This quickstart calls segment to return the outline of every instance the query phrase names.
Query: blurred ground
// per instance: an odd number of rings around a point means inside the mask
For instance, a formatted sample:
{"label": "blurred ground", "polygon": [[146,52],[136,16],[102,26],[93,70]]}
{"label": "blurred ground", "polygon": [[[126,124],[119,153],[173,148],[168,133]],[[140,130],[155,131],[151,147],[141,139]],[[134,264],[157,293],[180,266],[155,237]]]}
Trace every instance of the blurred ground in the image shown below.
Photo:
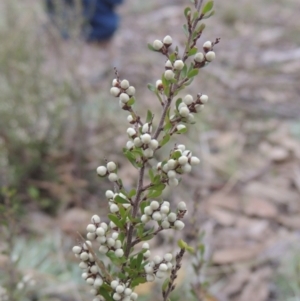
{"label": "blurred ground", "polygon": [[[190,200],[191,210],[193,205],[193,191],[197,195],[199,226],[205,232],[206,258],[210,263],[202,276],[211,282],[209,291],[218,301],[300,301],[300,262],[299,258],[300,218],[300,21],[297,15],[300,5],[298,0],[272,1],[244,0],[238,1],[215,1],[216,15],[208,20],[201,42],[221,36],[221,42],[216,49],[217,59],[202,72],[197,80],[189,89],[190,93],[204,93],[209,95],[210,101],[194,128],[190,129],[188,137],[182,140],[197,154],[201,154],[202,166],[190,177],[186,177],[179,188],[165,196],[171,200]],[[124,130],[126,115],[118,111],[118,105],[108,93],[113,74],[111,66],[117,66],[122,77],[127,78],[137,89],[137,111],[146,113],[145,106],[153,105],[154,111],[160,108],[146,88],[147,82],[154,82],[162,72],[163,58],[147,50],[146,44],[169,33],[180,46],[184,40],[182,11],[188,1],[150,1],[129,0],[119,9],[123,23],[111,45],[99,45],[87,45],[74,36],[73,41],[63,41],[50,26],[38,2],[31,0],[34,10],[20,4],[16,9],[5,2],[10,35],[2,23],[0,54],[2,81],[0,85],[0,121],[2,184],[18,188],[18,198],[24,202],[30,223],[20,225],[22,235],[34,232],[42,236],[53,237],[52,229],[56,229],[54,250],[62,250],[58,257],[48,256],[48,264],[51,260],[65,263],[56,272],[45,268],[42,272],[49,284],[56,286],[55,278],[70,285],[61,288],[55,296],[45,294],[49,300],[80,300],[81,287],[68,280],[78,277],[79,271],[73,263],[68,252],[76,231],[83,230],[92,213],[105,211],[104,191],[110,187],[108,183],[98,182],[94,171],[104,157],[118,162],[126,186],[134,185],[131,180],[134,171],[121,155],[120,149],[125,143]],[[192,225],[188,225],[185,233],[188,240]],[[49,243],[42,240],[32,244],[43,246]],[[169,238],[160,237],[166,247]],[[74,294],[68,299],[70,289]]]}

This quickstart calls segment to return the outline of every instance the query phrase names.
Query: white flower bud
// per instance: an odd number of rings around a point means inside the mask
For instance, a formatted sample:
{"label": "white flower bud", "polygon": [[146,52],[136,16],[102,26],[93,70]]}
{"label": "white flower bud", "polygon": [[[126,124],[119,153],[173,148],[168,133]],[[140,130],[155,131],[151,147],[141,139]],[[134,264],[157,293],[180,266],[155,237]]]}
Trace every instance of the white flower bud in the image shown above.
{"label": "white flower bud", "polygon": [[113,86],[117,86],[118,82],[119,81],[115,78],[114,80],[113,78],[112,85]]}
{"label": "white flower bud", "polygon": [[163,88],[163,84],[161,80],[157,80],[156,83],[156,87],[158,90]]}
{"label": "white flower bud", "polygon": [[97,215],[93,215],[91,219],[92,224],[93,223],[97,223],[96,224],[100,223],[101,220],[99,216]]}
{"label": "white flower bud", "polygon": [[86,252],[82,252],[80,255],[80,259],[83,261],[87,261],[89,258],[89,254]]}
{"label": "white flower bud", "polygon": [[87,284],[92,285],[94,284],[94,278],[90,278],[92,277],[86,279]]}
{"label": "white flower bud", "polygon": [[105,236],[98,236],[96,240],[101,244],[105,244],[107,239]]}
{"label": "white flower bud", "polygon": [[147,215],[151,215],[153,213],[153,209],[149,206],[146,206],[144,209],[144,213]]}
{"label": "white flower bud", "polygon": [[162,169],[166,174],[168,172],[169,168],[167,163],[163,165]]}
{"label": "white flower bud", "polygon": [[90,267],[90,272],[93,274],[97,274],[98,272],[98,267],[95,265],[94,265]]}
{"label": "white flower bud", "polygon": [[185,145],[181,144],[177,146],[178,149],[182,151],[185,151],[186,147],[185,149]]}
{"label": "white flower bud", "polygon": [[159,270],[164,272],[165,271],[169,270],[168,269],[167,265],[163,263],[161,263],[159,267]]}
{"label": "white flower bud", "polygon": [[142,142],[145,144],[149,144],[151,141],[151,136],[150,135],[146,133],[147,134],[143,134],[141,137]]}
{"label": "white flower bud", "polygon": [[99,166],[96,171],[98,172],[96,173],[100,176],[105,176],[107,174],[107,170],[105,166]]}
{"label": "white flower bud", "polygon": [[122,296],[120,294],[116,293],[113,294],[113,299],[116,301],[118,301],[122,299]]}
{"label": "white flower bud", "polygon": [[166,253],[164,256],[164,260],[168,262],[172,260],[173,256],[171,253]]}
{"label": "white flower bud", "polygon": [[119,284],[119,281],[117,280],[113,280],[110,285],[112,289],[113,287],[114,291]]}
{"label": "white flower bud", "polygon": [[104,245],[102,245],[101,247],[100,245],[99,252],[102,254],[106,254],[108,251],[108,247]]}
{"label": "white flower bud", "polygon": [[136,135],[136,133],[135,129],[130,127],[130,128],[127,129],[127,134],[131,137],[135,135]]}
{"label": "white flower bud", "polygon": [[178,179],[174,178],[170,178],[168,181],[169,186],[174,187],[178,186],[179,182]]}
{"label": "white flower bud", "polygon": [[82,250],[82,248],[78,246],[74,246],[72,249],[73,253],[78,254],[80,254]]}
{"label": "white flower bud", "polygon": [[178,220],[176,220],[174,224],[174,228],[177,230],[182,230],[183,229],[185,225],[182,221]]}
{"label": "white flower bud", "polygon": [[208,101],[208,96],[203,94],[202,96],[201,94],[200,101],[204,104],[206,104]]}
{"label": "white flower bud", "polygon": [[159,208],[159,202],[157,201],[152,201],[150,204],[151,209],[155,210]]}
{"label": "white flower bud", "polygon": [[144,267],[145,272],[148,274],[154,273],[153,272],[154,270],[152,266],[148,264]]}
{"label": "white flower bud", "polygon": [[149,125],[149,123],[145,123],[142,128],[142,133],[151,133],[152,129],[152,127],[153,126]]}
{"label": "white flower bud", "polygon": [[97,277],[94,282],[94,287],[97,288],[101,287],[103,284],[103,280],[101,279],[103,278]]}
{"label": "white flower bud", "polygon": [[147,282],[152,282],[156,279],[155,278],[154,274],[147,274],[146,277]]}
{"label": "white flower bud", "polygon": [[119,211],[119,207],[115,204],[111,204],[113,205],[110,205],[110,212],[115,213]]}
{"label": "white flower bud", "polygon": [[198,103],[195,107],[197,113],[201,112],[204,108],[204,105],[199,104]]}
{"label": "white flower bud", "polygon": [[152,216],[152,219],[156,221],[160,221],[162,218],[162,216],[160,212],[154,212]]}
{"label": "white flower bud", "polygon": [[179,131],[187,128],[186,127],[186,126],[182,124],[178,124],[176,127],[177,130]]}
{"label": "white flower bud", "polygon": [[127,141],[126,146],[127,149],[129,150],[133,149],[134,145],[135,144],[131,141]]}
{"label": "white flower bud", "polygon": [[118,232],[114,232],[113,234],[112,232],[112,237],[115,241],[116,239],[117,241],[119,234]]}
{"label": "white flower bud", "polygon": [[140,138],[141,137],[135,137],[133,141],[134,146],[136,147],[140,147],[144,144],[143,143]]}
{"label": "white flower bud", "polygon": [[199,63],[200,63],[204,61],[204,57],[203,53],[199,52],[198,54],[197,52],[194,58],[195,61]]}
{"label": "white flower bud", "polygon": [[174,68],[177,70],[182,70],[184,66],[184,64],[182,60],[176,60],[174,63]]}
{"label": "white flower bud", "polygon": [[182,201],[180,202],[179,202],[177,206],[178,210],[184,211],[187,210],[186,203]]}
{"label": "white flower bud", "polygon": [[200,159],[194,156],[190,158],[190,164],[192,165],[196,165],[200,163]]}
{"label": "white flower bud", "polygon": [[115,173],[110,173],[108,177],[109,181],[114,182],[118,181],[119,178],[117,174]]}
{"label": "white flower bud", "polygon": [[210,50],[212,48],[212,44],[211,41],[206,41],[203,45],[203,47],[206,52]]}
{"label": "white flower bud", "polygon": [[184,165],[188,162],[188,158],[185,156],[181,156],[180,158],[179,156],[178,162],[180,165]]}
{"label": "white flower bud", "polygon": [[95,232],[96,230],[96,226],[93,224],[89,224],[86,229],[88,233],[89,232]]}
{"label": "white flower bud", "polygon": [[126,104],[129,100],[130,99],[128,95],[125,93],[121,93],[119,97],[119,100],[124,104]]}
{"label": "white flower bud", "polygon": [[106,232],[108,228],[108,225],[104,222],[103,221],[100,225],[102,229],[103,228]]}
{"label": "white flower bud", "polygon": [[170,172],[169,170],[167,174],[168,178],[172,179],[170,178],[176,178],[176,172],[174,170],[170,170]]}
{"label": "white flower bud", "polygon": [[133,119],[132,115],[128,115],[127,118],[127,120],[130,124],[133,120]]}
{"label": "white flower bud", "polygon": [[192,169],[191,165],[187,163],[188,164],[183,165],[182,168],[183,173],[190,173]]}
{"label": "white flower bud", "polygon": [[179,112],[180,110],[180,109],[184,107],[185,108],[187,108],[187,104],[185,102],[181,102],[178,107]]}
{"label": "white flower bud", "polygon": [[175,213],[171,212],[168,216],[169,217],[167,217],[169,222],[175,222],[177,218],[177,215]]}
{"label": "white flower bud", "polygon": [[120,84],[121,88],[126,90],[129,86],[129,81],[125,79],[123,80],[122,80]]}
{"label": "white flower bud", "polygon": [[87,263],[85,262],[80,262],[79,265],[80,268],[83,269],[87,269],[88,267]]}
{"label": "white flower bud", "polygon": [[144,244],[143,242],[142,249],[149,249],[150,245],[149,247],[149,243],[145,242]]}
{"label": "white flower bud", "polygon": [[120,240],[116,240],[115,244],[115,248],[118,249],[120,249],[122,246],[122,244]]}
{"label": "white flower bud", "polygon": [[149,145],[149,146],[152,150],[156,150],[158,148],[159,144],[157,140],[156,139],[152,139]]}
{"label": "white flower bud", "polygon": [[190,150],[185,150],[183,153],[184,156],[191,157],[192,154]]}
{"label": "white flower bud", "polygon": [[105,194],[107,199],[113,199],[114,197],[114,192],[110,190],[107,190]]}
{"label": "white flower bud", "polygon": [[156,255],[153,259],[154,263],[157,264],[161,263],[162,262],[162,258],[158,255]]}
{"label": "white flower bud", "polygon": [[148,148],[144,150],[143,149],[143,153],[144,157],[148,158],[152,158],[154,153],[152,149]]}
{"label": "white flower bud", "polygon": [[84,272],[86,273],[82,273],[81,277],[85,280],[88,278],[88,273]]}
{"label": "white flower bud", "polygon": [[165,277],[166,276],[166,272],[165,272],[158,270],[156,274],[156,277],[160,279]]}
{"label": "white flower bud", "polygon": [[83,248],[86,250],[88,250],[88,246],[90,246],[91,248],[92,244],[91,241],[87,240],[83,245]]}
{"label": "white flower bud", "polygon": [[164,37],[163,42],[165,45],[171,45],[172,44],[172,40],[171,36],[168,35]]}
{"label": "white flower bud", "polygon": [[144,258],[148,258],[152,255],[151,254],[150,250],[148,250],[143,254]]}
{"label": "white flower bud", "polygon": [[170,209],[169,206],[163,205],[162,207],[161,205],[160,212],[164,214],[170,213],[169,212]]}
{"label": "white flower bud", "polygon": [[188,116],[190,112],[188,108],[187,107],[183,107],[179,110],[179,114],[183,117],[188,117]]}
{"label": "white flower bud", "polygon": [[111,172],[115,171],[117,167],[115,163],[111,161],[112,162],[108,162],[107,165],[107,169],[110,173]]}
{"label": "white flower bud", "polygon": [[107,244],[109,247],[113,247],[115,244],[115,240],[112,238],[108,238],[107,240]]}
{"label": "white flower bud", "polygon": [[152,45],[154,49],[158,51],[163,47],[163,43],[159,40],[155,40]]}
{"label": "white flower bud", "polygon": [[173,68],[172,64],[170,60],[167,60],[165,64],[165,67],[169,69],[171,68],[172,69]]}
{"label": "white flower bud", "polygon": [[187,95],[183,98],[183,102],[187,105],[189,105],[193,103],[193,96],[189,94]]}
{"label": "white flower bud", "polygon": [[116,226],[111,220],[109,224],[110,228],[114,229],[112,228],[116,228]]}
{"label": "white flower bud", "polygon": [[136,95],[135,94],[136,90],[135,87],[131,86],[130,85],[126,91],[126,93],[130,96]]}
{"label": "white flower bud", "polygon": [[173,268],[173,264],[171,262],[167,262],[168,270],[171,270]]}
{"label": "white flower bud", "polygon": [[173,159],[169,159],[167,163],[168,169],[170,170],[175,169],[176,165],[177,162]]}
{"label": "white flower bud", "polygon": [[112,87],[110,90],[110,92],[113,96],[118,97],[120,93],[120,89],[116,87]]}
{"label": "white flower bud", "polygon": [[115,250],[115,253],[116,257],[120,258],[121,257],[124,255],[124,251],[123,250],[119,248],[120,249]]}
{"label": "white flower bud", "polygon": [[105,235],[105,231],[102,227],[98,227],[96,230],[96,234],[99,236],[104,236]]}
{"label": "white flower bud", "polygon": [[206,60],[210,62],[214,60],[215,58],[215,52],[211,51],[210,51],[206,53],[205,56]]}
{"label": "white flower bud", "polygon": [[164,78],[165,76],[166,80],[170,80],[174,78],[174,72],[171,70],[166,70],[164,73]]}
{"label": "white flower bud", "polygon": [[193,123],[195,118],[194,119],[194,115],[191,113],[190,113],[187,118],[187,120],[189,123]]}
{"label": "white flower bud", "polygon": [[132,291],[132,289],[128,288],[127,287],[124,291],[124,294],[127,296],[131,295]]}
{"label": "white flower bud", "polygon": [[125,289],[123,285],[118,285],[116,288],[116,292],[120,294],[122,294],[123,293]]}
{"label": "white flower bud", "polygon": [[150,217],[148,215],[144,214],[141,216],[141,219],[142,223],[145,223],[149,221],[150,219]]}
{"label": "white flower bud", "polygon": [[89,253],[89,261],[91,262],[95,262],[95,258],[94,260],[93,254]]}

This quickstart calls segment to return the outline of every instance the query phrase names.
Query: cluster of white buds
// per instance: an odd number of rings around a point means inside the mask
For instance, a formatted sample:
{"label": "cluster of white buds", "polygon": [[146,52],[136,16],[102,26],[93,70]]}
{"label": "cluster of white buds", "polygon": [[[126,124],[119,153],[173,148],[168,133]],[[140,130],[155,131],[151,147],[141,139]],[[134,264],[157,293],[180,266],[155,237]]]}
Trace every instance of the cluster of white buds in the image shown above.
{"label": "cluster of white buds", "polygon": [[190,173],[193,165],[196,165],[200,163],[200,159],[194,156],[192,156],[192,152],[186,149],[184,145],[179,145],[171,152],[169,161],[159,162],[157,165],[157,170],[161,172],[163,176],[167,181],[170,186],[177,186],[179,183],[179,179],[178,181],[177,176],[185,173]]}
{"label": "cluster of white buds", "polygon": [[[175,73],[178,69],[179,71],[182,70],[184,67],[184,62],[181,60],[175,60],[173,63],[169,60],[167,60],[165,64],[165,69],[164,76],[167,80],[171,80],[175,77]],[[157,87],[157,82],[156,85]]]}
{"label": "cluster of white buds", "polygon": [[188,94],[183,98],[183,100],[179,105],[177,111],[175,108],[175,115],[172,115],[170,119],[172,120],[179,117],[182,122],[186,122],[193,123],[194,121],[194,117],[193,113],[197,113],[201,112],[204,108],[204,103],[205,105],[208,101],[208,96],[204,94],[198,94],[196,99],[194,99],[192,95]]}
{"label": "cluster of white buds", "polygon": [[172,261],[173,257],[174,256],[170,253],[166,253],[163,258],[159,256],[155,256],[152,261],[151,261],[145,265],[144,269],[146,274],[146,280],[149,282],[155,281],[155,277],[160,278],[158,279],[167,277],[168,273],[169,272],[170,272],[173,267]]}
{"label": "cluster of white buds", "polygon": [[154,153],[155,150],[159,147],[159,143],[156,139],[152,139],[151,135],[152,129],[152,124],[150,123],[145,123],[141,128],[140,130],[136,131],[134,128],[130,127],[127,129],[127,133],[130,139],[126,144],[126,148],[130,150],[137,148],[141,148],[143,151],[143,157],[147,159],[153,157]]}
{"label": "cluster of white buds", "polygon": [[132,289],[126,284],[118,280],[112,280],[110,284],[111,287],[114,291],[113,295],[113,299],[117,301],[121,300],[122,301],[133,301],[137,300],[138,294],[132,291]]}
{"label": "cluster of white buds", "polygon": [[204,53],[200,52],[196,53],[195,57],[194,55],[194,60],[196,64],[195,68],[197,65],[201,66],[201,65],[206,63],[204,62],[212,62],[215,58],[215,53],[213,50],[213,45],[211,41],[206,41],[203,45],[203,47]]}
{"label": "cluster of white buds", "polygon": [[112,82],[112,88],[110,89],[110,93],[114,96],[119,98],[119,104],[122,109],[129,110],[127,109],[131,106],[128,103],[130,100],[135,94],[135,88],[132,86],[130,86],[129,81],[125,79],[121,80],[117,79],[114,79]]}
{"label": "cluster of white buds", "polygon": [[126,196],[122,193],[114,193],[113,191],[109,190],[107,190],[105,194],[106,196],[109,201],[110,212],[113,213],[119,212],[119,207],[116,201],[115,201],[118,196],[122,198],[124,200],[129,202],[127,203],[122,203],[122,206],[126,209],[130,207],[131,206],[130,202]]}
{"label": "cluster of white buds", "polygon": [[[181,220],[187,212],[186,205],[183,201],[178,204],[178,213],[170,212],[170,203],[166,201],[159,203],[158,201],[152,200],[149,205],[144,208],[144,213],[141,217],[141,222],[146,223],[151,220],[158,222],[163,229],[173,228],[176,230],[182,230],[185,225]],[[150,251],[143,254],[145,258],[150,256]]]}
{"label": "cluster of white buds", "polygon": [[154,50],[163,52],[167,50],[172,44],[172,40],[171,36],[168,35],[164,37],[163,41],[159,40],[155,40],[152,45]]}
{"label": "cluster of white buds", "polygon": [[102,177],[107,176],[108,176],[109,181],[114,182],[118,181],[119,179],[118,175],[117,174],[117,167],[116,163],[111,161],[112,162],[108,162],[106,166],[99,166],[96,170],[98,175]]}

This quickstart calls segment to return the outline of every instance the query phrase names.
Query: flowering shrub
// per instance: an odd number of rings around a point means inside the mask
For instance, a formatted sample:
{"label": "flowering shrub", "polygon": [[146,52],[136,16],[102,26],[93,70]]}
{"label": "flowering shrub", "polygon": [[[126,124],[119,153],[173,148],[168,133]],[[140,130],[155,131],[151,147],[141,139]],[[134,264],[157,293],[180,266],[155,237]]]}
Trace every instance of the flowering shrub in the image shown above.
{"label": "flowering shrub", "polygon": [[[187,38],[185,48],[180,56],[178,47],[172,48],[172,38],[167,36],[148,45],[150,49],[163,55],[166,59],[164,69],[161,78],[157,80],[155,85],[149,84],[148,88],[154,93],[162,106],[162,110],[158,122],[154,122],[154,115],[149,109],[145,120],[134,110],[135,96],[136,89],[125,79],[121,79],[116,69],[116,77],[112,82],[111,94],[119,100],[120,108],[129,113],[127,119],[130,125],[127,130],[128,140],[123,151],[125,156],[138,171],[136,188],[129,191],[123,187],[122,180],[118,174],[118,165],[114,162],[109,162],[97,168],[97,174],[102,178],[107,177],[113,185],[113,190],[107,190],[105,194],[109,205],[108,223],[102,221],[98,215],[92,216],[91,222],[87,227],[87,240],[83,239],[82,244],[73,247],[73,253],[81,260],[79,267],[83,270],[82,277],[92,288],[91,292],[95,297],[93,301],[108,300],[121,300],[126,301],[135,300],[139,297],[134,291],[135,287],[141,283],[154,281],[156,279],[164,279],[163,292],[163,300],[167,300],[169,295],[175,288],[174,281],[181,266],[181,260],[186,250],[192,250],[189,246],[181,240],[178,244],[180,249],[177,254],[167,253],[162,257],[158,256],[152,257],[148,241],[160,232],[172,229],[179,231],[183,229],[185,225],[183,220],[187,212],[187,206],[183,201],[176,204],[176,210],[172,209],[173,205],[161,198],[162,193],[166,186],[178,186],[182,176],[192,170],[201,161],[184,145],[175,145],[166,159],[157,163],[156,167],[152,166],[156,153],[167,144],[171,142],[171,136],[185,133],[189,125],[194,123],[194,115],[202,111],[208,100],[208,96],[204,94],[191,95],[187,94],[182,98],[177,96],[184,88],[191,84],[201,68],[206,66],[215,59],[214,45],[218,43],[219,39],[214,42],[208,41],[203,44],[203,51],[198,51],[196,44],[205,27],[200,21],[212,15],[213,0],[203,5],[202,1],[198,0],[193,2],[194,8],[187,7],[184,11],[186,22],[184,28]],[[97,246],[100,256],[93,250]]]}

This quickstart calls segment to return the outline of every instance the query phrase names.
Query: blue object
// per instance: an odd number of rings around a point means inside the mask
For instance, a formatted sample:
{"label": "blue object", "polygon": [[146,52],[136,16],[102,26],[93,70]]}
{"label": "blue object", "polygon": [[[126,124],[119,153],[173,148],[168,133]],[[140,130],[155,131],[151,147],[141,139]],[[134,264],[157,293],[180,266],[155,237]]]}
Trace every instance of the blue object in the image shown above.
{"label": "blue object", "polygon": [[[110,39],[113,35],[118,27],[119,23],[119,17],[114,10],[116,5],[122,4],[123,0],[82,0],[82,16],[84,20],[84,24],[82,30],[84,37],[89,41],[104,41]],[[46,8],[51,18],[59,28],[63,37],[68,38],[68,29],[69,23],[67,19],[71,17],[72,19],[72,10],[74,10],[74,0],[46,0]],[[60,18],[62,22],[57,22]]]}

